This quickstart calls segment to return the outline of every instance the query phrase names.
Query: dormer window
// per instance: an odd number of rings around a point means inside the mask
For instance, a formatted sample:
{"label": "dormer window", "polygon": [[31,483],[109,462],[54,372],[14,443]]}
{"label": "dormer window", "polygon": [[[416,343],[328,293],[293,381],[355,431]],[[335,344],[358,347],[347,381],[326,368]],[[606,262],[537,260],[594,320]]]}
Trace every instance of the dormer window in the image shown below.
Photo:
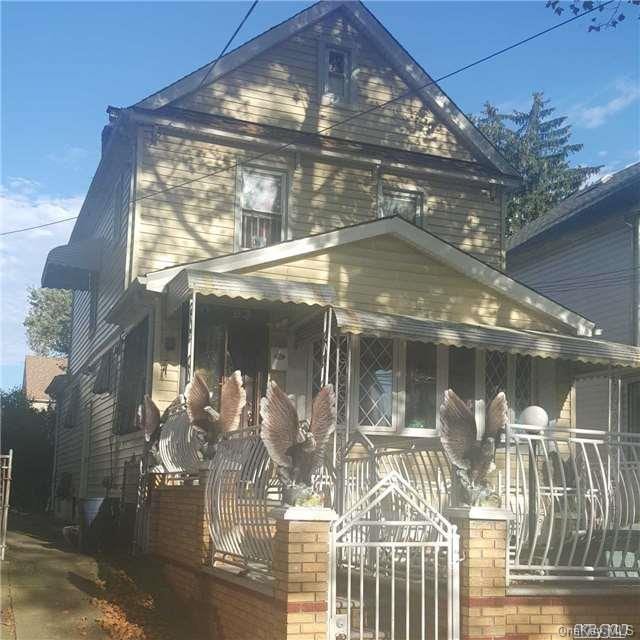
{"label": "dormer window", "polygon": [[331,47],[325,48],[324,61],[324,71],[323,94],[327,96],[332,100],[336,102],[349,102],[349,97],[351,70],[351,61],[349,52],[345,50]]}
{"label": "dormer window", "polygon": [[247,167],[242,170],[241,183],[241,248],[250,249],[263,247],[279,243],[282,239],[284,224],[286,192],[286,177],[283,172],[279,172]]}

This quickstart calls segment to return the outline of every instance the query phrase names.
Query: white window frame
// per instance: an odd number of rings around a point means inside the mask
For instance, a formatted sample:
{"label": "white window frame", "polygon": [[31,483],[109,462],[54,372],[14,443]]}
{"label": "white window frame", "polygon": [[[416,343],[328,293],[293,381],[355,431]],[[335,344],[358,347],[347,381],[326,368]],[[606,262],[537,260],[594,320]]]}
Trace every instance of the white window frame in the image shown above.
{"label": "white window frame", "polygon": [[[377,427],[359,424],[360,341],[361,335],[351,335],[349,357],[354,366],[350,368],[351,376],[348,382],[348,395],[350,402],[347,419],[351,430],[355,429],[367,434],[393,434],[412,437],[439,437],[440,411],[440,403],[449,384],[449,347],[445,345],[436,345],[437,368],[436,373],[436,426],[432,429],[404,428],[405,414],[406,374],[406,353],[407,345],[411,340],[393,338],[393,350],[392,427]],[[486,350],[471,347],[475,354],[475,391],[474,408],[479,439],[484,432],[485,412],[485,386]],[[507,354],[507,386],[505,390],[510,408],[510,421],[515,419],[513,407],[515,396],[515,372],[516,354]],[[535,388],[536,370],[534,361],[531,370],[531,402],[535,402],[534,392]]]}
{"label": "white window frame", "polygon": [[[318,89],[321,104],[336,104],[345,105],[354,103],[353,87],[354,55],[353,48],[327,41],[320,41],[318,60],[320,68],[318,73],[319,83]],[[329,56],[331,51],[341,52],[345,57],[345,90],[343,96],[338,96],[330,92],[328,88],[329,68]]]}
{"label": "white window frame", "polygon": [[417,200],[417,210],[412,224],[425,228],[424,209],[424,193],[421,189],[416,189],[392,186],[384,185],[381,180],[379,184],[378,203],[378,218],[382,219],[385,217],[383,209],[384,197],[394,195],[415,197]]}
{"label": "white window frame", "polygon": [[246,172],[254,172],[277,177],[281,179],[281,186],[282,190],[281,197],[282,206],[280,238],[279,242],[286,240],[288,236],[288,207],[290,178],[288,170],[284,168],[251,164],[238,165],[236,176],[235,216],[234,233],[234,252],[250,250],[251,249],[243,246],[243,232],[244,206],[243,199],[243,177]]}

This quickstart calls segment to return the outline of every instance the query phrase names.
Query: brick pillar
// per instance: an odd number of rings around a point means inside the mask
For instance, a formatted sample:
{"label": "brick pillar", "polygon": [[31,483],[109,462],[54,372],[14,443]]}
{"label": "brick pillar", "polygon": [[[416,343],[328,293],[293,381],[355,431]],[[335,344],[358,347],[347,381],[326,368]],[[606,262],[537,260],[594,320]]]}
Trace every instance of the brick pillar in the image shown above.
{"label": "brick pillar", "polygon": [[501,509],[481,507],[450,508],[447,513],[450,520],[457,525],[460,536],[460,626],[461,640],[506,640],[506,615],[505,600],[506,592],[507,522],[514,517],[511,512]]}
{"label": "brick pillar", "polygon": [[273,572],[276,580],[275,595],[280,611],[278,628],[274,637],[280,640],[326,640],[328,617],[327,597],[329,566],[329,523],[337,517],[331,509],[299,507],[288,507],[275,510],[276,532],[274,543]]}

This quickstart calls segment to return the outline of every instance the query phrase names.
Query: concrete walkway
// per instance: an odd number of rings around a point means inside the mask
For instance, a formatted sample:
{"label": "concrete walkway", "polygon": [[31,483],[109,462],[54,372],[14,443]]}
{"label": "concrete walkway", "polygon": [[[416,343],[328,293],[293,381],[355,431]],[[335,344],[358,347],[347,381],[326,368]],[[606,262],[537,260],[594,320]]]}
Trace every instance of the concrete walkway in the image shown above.
{"label": "concrete walkway", "polygon": [[[97,595],[94,582],[98,575],[98,565],[94,558],[70,550],[59,533],[59,527],[54,528],[47,520],[10,514],[6,558],[1,564],[2,578],[2,607],[9,619],[12,611],[15,624],[14,640],[104,640],[109,637],[95,622],[100,612],[89,602],[92,596]],[[11,625],[3,625],[0,634],[4,640],[11,640]]]}

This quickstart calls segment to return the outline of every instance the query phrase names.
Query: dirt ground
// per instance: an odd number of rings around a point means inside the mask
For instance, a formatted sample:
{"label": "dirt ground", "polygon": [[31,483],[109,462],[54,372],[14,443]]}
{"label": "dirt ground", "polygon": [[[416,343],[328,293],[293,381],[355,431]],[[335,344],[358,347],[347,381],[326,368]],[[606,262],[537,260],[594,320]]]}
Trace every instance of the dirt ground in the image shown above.
{"label": "dirt ground", "polygon": [[144,558],[109,555],[88,556],[73,549],[62,539],[61,528],[42,517],[12,514],[9,520],[8,547],[5,560],[2,564],[2,589],[0,637],[4,640],[187,640],[203,640],[203,634],[196,631],[188,613],[180,606],[155,565]]}

